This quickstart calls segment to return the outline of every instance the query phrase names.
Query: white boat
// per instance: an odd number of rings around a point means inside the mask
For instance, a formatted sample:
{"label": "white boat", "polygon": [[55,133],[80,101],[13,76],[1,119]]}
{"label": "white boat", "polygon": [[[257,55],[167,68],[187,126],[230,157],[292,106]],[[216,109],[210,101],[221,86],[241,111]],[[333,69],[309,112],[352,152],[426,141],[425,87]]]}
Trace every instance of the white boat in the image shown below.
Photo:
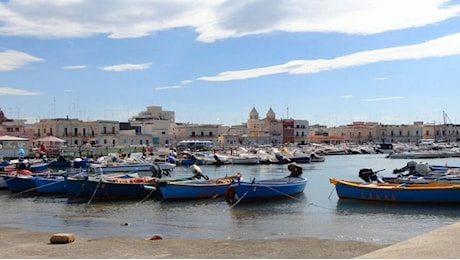
{"label": "white boat", "polygon": [[420,150],[422,151],[414,151],[398,152],[390,153],[387,157],[387,158],[394,159],[419,159],[438,158],[445,158],[456,157],[460,156],[460,151],[452,150],[424,150],[426,151]]}
{"label": "white boat", "polygon": [[310,155],[310,162],[323,162],[325,161],[325,157],[323,156],[321,156],[313,152],[311,152]]}
{"label": "white boat", "polygon": [[231,156],[230,159],[232,164],[258,164],[260,163],[260,159],[257,155],[242,154],[235,156]]}
{"label": "white boat", "polygon": [[142,160],[138,154],[131,154],[129,158],[124,159],[120,158],[117,154],[109,154],[109,155],[101,157],[96,162],[88,164],[93,171],[101,171],[105,173],[120,172],[151,172],[152,166],[157,165],[163,170],[172,169],[172,165],[165,162],[163,166],[162,164],[156,164]]}

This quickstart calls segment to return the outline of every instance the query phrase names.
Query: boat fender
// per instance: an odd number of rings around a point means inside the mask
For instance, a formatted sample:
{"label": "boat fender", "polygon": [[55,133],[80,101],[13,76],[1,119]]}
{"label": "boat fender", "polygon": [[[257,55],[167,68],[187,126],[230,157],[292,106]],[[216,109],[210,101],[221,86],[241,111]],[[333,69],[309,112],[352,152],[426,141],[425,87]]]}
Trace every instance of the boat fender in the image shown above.
{"label": "boat fender", "polygon": [[20,171],[20,174],[27,175],[32,175],[32,172],[30,170],[24,169]]}
{"label": "boat fender", "polygon": [[229,186],[226,190],[224,194],[225,201],[229,202],[233,202],[235,198],[235,192],[233,188],[234,187]]}
{"label": "boat fender", "polygon": [[145,185],[143,186],[144,190],[151,191],[152,191],[152,192],[157,190],[157,188],[153,186]]}

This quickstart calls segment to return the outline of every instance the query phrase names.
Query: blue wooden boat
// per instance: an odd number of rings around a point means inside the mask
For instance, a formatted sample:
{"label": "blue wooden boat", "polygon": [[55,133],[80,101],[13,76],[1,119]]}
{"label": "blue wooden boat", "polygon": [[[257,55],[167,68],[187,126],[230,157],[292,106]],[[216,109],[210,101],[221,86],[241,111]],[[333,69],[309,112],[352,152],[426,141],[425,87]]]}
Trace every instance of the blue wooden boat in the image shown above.
{"label": "blue wooden boat", "polygon": [[[63,172],[49,172],[47,173],[18,174],[17,173],[11,174],[6,173],[0,175],[4,180],[6,184],[8,189],[13,193],[22,192],[28,192],[51,193],[64,193],[68,192],[62,187],[64,186],[63,179]],[[76,172],[71,174],[78,173]]]}
{"label": "blue wooden boat", "polygon": [[291,177],[287,177],[261,180],[252,179],[252,181],[242,181],[238,178],[237,182],[231,184],[230,188],[227,192],[226,196],[226,200],[229,201],[236,199],[239,200],[261,200],[274,199],[286,197],[289,197],[296,194],[302,193],[306,187],[307,179],[302,177]]}
{"label": "blue wooden boat", "polygon": [[165,200],[192,199],[202,199],[223,196],[225,192],[230,185],[230,178],[218,178],[220,179],[208,180],[193,180],[179,181],[163,182],[159,183],[158,188],[160,190],[162,198]]}
{"label": "blue wooden boat", "polygon": [[29,168],[31,172],[36,173],[40,173],[44,172],[49,171],[49,163],[47,162],[40,162],[36,163],[30,164]]}
{"label": "blue wooden boat", "polygon": [[11,192],[12,193],[16,193],[26,191],[34,191],[36,187],[32,175],[17,175],[3,174],[2,176],[8,188]]}
{"label": "blue wooden boat", "polygon": [[334,185],[337,193],[340,199],[351,199],[373,201],[416,203],[460,203],[460,184],[440,182],[416,183],[391,183],[369,182],[365,182],[342,180],[330,177],[329,182]]}
{"label": "blue wooden boat", "polygon": [[72,166],[72,162],[70,159],[66,158],[63,156],[59,156],[58,158],[49,162],[49,166],[47,167],[54,169],[66,169],[71,167]]}
{"label": "blue wooden boat", "polygon": [[81,158],[74,158],[72,162],[72,167],[75,168],[88,168],[90,163],[91,163],[91,160],[85,157]]}
{"label": "blue wooden boat", "polygon": [[152,177],[137,177],[139,178],[132,177],[102,178],[100,176],[94,177],[85,176],[81,177],[72,177],[64,176],[66,189],[71,198],[78,198],[85,197],[94,198],[94,197],[106,199],[127,199],[144,198],[155,195],[157,179]]}
{"label": "blue wooden boat", "polygon": [[67,190],[65,185],[65,181],[63,176],[35,176],[32,178],[35,183],[36,190],[38,193],[49,194],[67,194]]}

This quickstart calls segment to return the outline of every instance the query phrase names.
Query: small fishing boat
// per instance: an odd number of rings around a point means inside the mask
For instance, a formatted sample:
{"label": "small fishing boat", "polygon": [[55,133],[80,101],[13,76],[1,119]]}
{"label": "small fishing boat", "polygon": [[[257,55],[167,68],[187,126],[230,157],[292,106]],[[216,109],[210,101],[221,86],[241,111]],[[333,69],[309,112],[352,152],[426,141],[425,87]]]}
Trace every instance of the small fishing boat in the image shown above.
{"label": "small fishing boat", "polygon": [[437,165],[430,165],[425,162],[416,163],[415,161],[409,161],[404,167],[392,170],[393,176],[383,176],[377,173],[386,169],[375,171],[369,168],[364,168],[359,171],[359,177],[366,182],[374,182],[405,183],[420,183],[437,182],[460,183],[460,171],[459,167],[453,167]]}
{"label": "small fishing boat", "polygon": [[237,181],[231,184],[225,195],[226,200],[230,202],[245,200],[266,200],[275,199],[292,196],[303,192],[306,186],[307,180],[306,178],[301,177],[302,171],[302,167],[301,167],[295,163],[290,163],[287,168],[292,172],[289,176],[280,178],[257,180],[254,178],[250,181],[241,181],[238,177]]}
{"label": "small fishing boat", "polygon": [[4,174],[0,175],[2,176],[8,188],[11,192],[12,193],[16,193],[26,191],[34,191],[36,187],[33,178],[33,176],[28,174]]}
{"label": "small fishing boat", "polygon": [[36,192],[44,194],[66,194],[67,192],[65,185],[64,177],[62,176],[33,176],[32,180],[35,182]]}
{"label": "small fishing boat", "polygon": [[460,203],[460,184],[440,182],[416,183],[393,183],[369,182],[342,180],[330,177],[329,182],[334,185],[337,193],[340,199],[351,199],[372,201],[395,202],[428,203]]}
{"label": "small fishing boat", "polygon": [[302,177],[285,177],[276,179],[255,180],[255,178],[251,181],[245,182],[238,179],[236,183],[231,184],[230,189],[227,191],[226,198],[227,201],[236,199],[237,200],[261,200],[274,199],[286,197],[289,197],[296,194],[302,193],[306,187],[307,179]]}
{"label": "small fishing boat", "polygon": [[126,174],[118,177],[98,176],[74,176],[72,177],[64,176],[65,186],[70,198],[92,198],[96,197],[106,199],[125,199],[146,198],[150,196],[153,196],[156,191],[156,184],[158,179],[154,177],[142,177],[135,175]]}
{"label": "small fishing boat", "polygon": [[64,186],[63,174],[71,175],[76,174],[81,172],[78,171],[70,173],[68,172],[60,171],[41,173],[32,173],[27,170],[23,170],[16,173],[4,173],[0,174],[6,184],[8,189],[13,193],[17,193],[19,192],[23,193],[28,192],[51,193],[66,193]]}
{"label": "small fishing boat", "polygon": [[87,174],[87,171],[83,170],[76,170],[70,171],[69,169],[66,171],[59,171],[43,176],[38,175],[34,176],[33,180],[35,183],[37,193],[46,194],[67,194],[67,189],[65,183],[64,175],[69,176],[74,176],[78,175],[79,176],[83,174]]}
{"label": "small fishing boat", "polygon": [[54,169],[60,169],[64,170],[70,168],[72,165],[72,161],[69,159],[63,156],[59,156],[59,157],[55,159],[50,161],[48,167]]}
{"label": "small fishing boat", "polygon": [[233,179],[242,177],[238,172],[236,175],[210,179],[207,176],[203,175],[201,170],[195,163],[191,166],[194,176],[186,180],[176,181],[164,181],[159,183],[157,187],[160,191],[161,195],[164,200],[193,199],[202,199],[223,196],[230,185]]}
{"label": "small fishing boat", "polygon": [[75,168],[88,168],[90,163],[93,160],[91,160],[86,157],[81,157],[83,158],[77,157],[72,160],[72,167]]}
{"label": "small fishing boat", "polygon": [[165,200],[182,199],[199,199],[219,197],[224,195],[227,189],[231,183],[231,179],[238,177],[237,176],[228,176],[220,178],[204,180],[189,180],[179,181],[159,182],[158,189],[160,190],[162,198]]}

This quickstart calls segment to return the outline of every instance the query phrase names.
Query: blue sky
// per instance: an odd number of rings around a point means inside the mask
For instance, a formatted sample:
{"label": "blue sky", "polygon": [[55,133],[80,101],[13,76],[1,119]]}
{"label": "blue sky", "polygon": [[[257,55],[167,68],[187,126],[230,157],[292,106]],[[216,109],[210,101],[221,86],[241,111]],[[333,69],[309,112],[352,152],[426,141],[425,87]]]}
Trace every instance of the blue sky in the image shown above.
{"label": "blue sky", "polygon": [[459,97],[460,89],[460,2],[436,0],[289,0],[267,1],[263,0],[201,1],[97,0],[15,0],[0,2],[0,107],[9,118],[27,119],[30,124],[44,118],[78,118],[82,120],[112,120],[125,121],[152,105],[176,112],[176,122],[202,123],[232,125],[246,122],[253,105],[263,118],[271,106],[278,118],[290,118],[308,120],[310,124],[341,125],[357,121],[370,121],[388,124],[410,124],[416,121],[442,123],[444,110],[449,123],[460,123]]}

